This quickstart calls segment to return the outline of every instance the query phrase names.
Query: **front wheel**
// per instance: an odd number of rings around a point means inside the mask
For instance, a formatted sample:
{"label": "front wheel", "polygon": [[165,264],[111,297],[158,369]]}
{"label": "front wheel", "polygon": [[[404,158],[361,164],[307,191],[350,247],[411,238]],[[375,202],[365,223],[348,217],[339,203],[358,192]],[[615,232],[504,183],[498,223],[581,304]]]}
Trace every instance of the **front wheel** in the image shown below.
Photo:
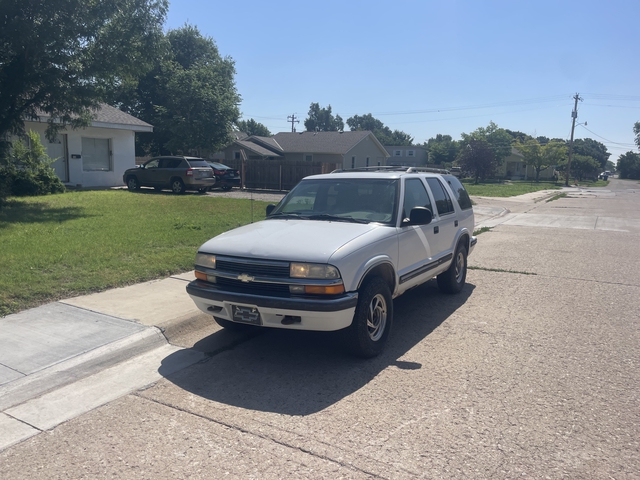
{"label": "front wheel", "polygon": [[222,185],[221,189],[224,191],[228,191],[232,189],[232,185],[226,184],[224,185]]}
{"label": "front wheel", "polygon": [[467,249],[462,243],[457,246],[453,260],[448,270],[437,276],[438,286],[442,292],[452,294],[459,293],[463,288],[465,284],[467,271]]}
{"label": "front wheel", "polygon": [[177,178],[176,178],[172,180],[171,185],[171,189],[174,194],[180,194],[184,193],[185,189],[184,184],[181,179]]}
{"label": "front wheel", "polygon": [[345,331],[347,346],[354,355],[365,358],[370,358],[379,355],[383,350],[389,335],[393,318],[393,306],[392,299],[388,284],[380,277],[373,277],[365,282],[359,291],[359,295],[354,318],[351,325]]}

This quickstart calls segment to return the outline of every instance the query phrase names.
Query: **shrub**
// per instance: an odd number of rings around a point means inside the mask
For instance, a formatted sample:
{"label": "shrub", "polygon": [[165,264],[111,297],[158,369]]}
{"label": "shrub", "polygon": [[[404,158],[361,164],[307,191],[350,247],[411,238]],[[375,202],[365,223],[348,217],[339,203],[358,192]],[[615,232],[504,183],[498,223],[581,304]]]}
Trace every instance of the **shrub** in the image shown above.
{"label": "shrub", "polygon": [[0,160],[0,200],[10,196],[34,196],[65,192],[65,187],[51,166],[54,160],[48,157],[37,133],[28,131],[29,147],[22,140],[18,140],[13,143],[11,151],[6,154]]}

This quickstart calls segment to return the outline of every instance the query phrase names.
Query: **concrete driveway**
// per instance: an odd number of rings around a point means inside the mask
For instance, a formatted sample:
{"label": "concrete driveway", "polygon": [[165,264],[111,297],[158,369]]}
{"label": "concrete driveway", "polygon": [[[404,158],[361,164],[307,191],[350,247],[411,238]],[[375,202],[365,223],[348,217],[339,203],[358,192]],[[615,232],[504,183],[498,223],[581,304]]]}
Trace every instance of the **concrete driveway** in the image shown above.
{"label": "concrete driveway", "polygon": [[[640,239],[640,184],[613,179],[608,189],[570,190],[568,196],[548,203],[543,199],[475,199],[492,230],[481,234],[469,264],[468,284],[460,295],[443,296],[432,282],[395,299],[395,327],[386,353],[366,362],[345,356],[335,345],[335,336],[300,332],[266,331],[254,336],[234,337],[210,325],[210,331],[178,332],[169,341],[207,355],[203,361],[160,379],[152,386],[127,395],[51,429],[0,453],[0,468],[6,478],[106,477],[143,478],[530,478],[637,478],[640,471],[640,368],[640,260],[636,246]],[[163,359],[168,365],[176,351]]]}

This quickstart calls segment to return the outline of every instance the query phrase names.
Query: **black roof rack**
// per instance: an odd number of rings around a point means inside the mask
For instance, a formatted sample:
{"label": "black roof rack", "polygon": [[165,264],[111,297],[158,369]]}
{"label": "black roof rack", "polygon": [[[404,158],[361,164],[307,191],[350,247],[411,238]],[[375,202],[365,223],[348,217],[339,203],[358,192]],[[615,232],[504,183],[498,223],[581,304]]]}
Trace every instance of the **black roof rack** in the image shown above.
{"label": "black roof rack", "polygon": [[336,169],[330,173],[340,173],[376,171],[386,172],[393,171],[408,173],[415,173],[424,172],[429,173],[450,174],[450,170],[431,167],[405,166],[373,166],[369,167],[361,167],[350,169]]}

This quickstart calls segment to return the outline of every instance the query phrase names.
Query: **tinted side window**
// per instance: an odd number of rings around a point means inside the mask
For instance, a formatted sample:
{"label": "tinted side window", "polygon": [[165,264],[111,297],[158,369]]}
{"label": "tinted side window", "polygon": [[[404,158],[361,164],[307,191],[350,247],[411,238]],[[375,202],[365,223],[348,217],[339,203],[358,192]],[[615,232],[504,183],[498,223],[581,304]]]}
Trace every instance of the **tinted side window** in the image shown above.
{"label": "tinted side window", "polygon": [[450,197],[439,180],[440,179],[434,178],[427,178],[427,182],[433,194],[438,212],[439,215],[444,215],[449,214],[454,212],[454,209],[452,201]]}
{"label": "tinted side window", "polygon": [[451,188],[462,210],[471,209],[472,207],[472,203],[470,198],[466,190],[458,178],[452,175],[443,175],[443,178],[447,181]]}
{"label": "tinted side window", "polygon": [[412,208],[419,206],[428,208],[433,213],[432,206],[425,187],[421,180],[416,178],[411,179],[407,179],[405,183],[405,187],[403,209],[402,219],[408,218]]}
{"label": "tinted side window", "polygon": [[188,163],[189,163],[191,167],[210,167],[210,166],[206,161],[202,160],[189,160]]}
{"label": "tinted side window", "polygon": [[161,167],[164,168],[177,168],[179,167],[182,160],[183,159],[177,158],[164,158],[163,160],[162,158],[162,163]]}

